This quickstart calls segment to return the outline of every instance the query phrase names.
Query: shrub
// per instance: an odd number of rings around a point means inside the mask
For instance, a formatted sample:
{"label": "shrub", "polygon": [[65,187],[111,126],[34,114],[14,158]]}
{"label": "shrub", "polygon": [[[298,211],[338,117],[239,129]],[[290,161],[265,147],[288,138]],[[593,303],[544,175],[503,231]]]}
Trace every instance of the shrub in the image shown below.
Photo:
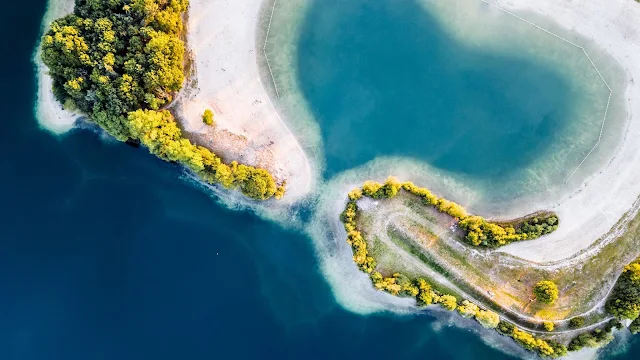
{"label": "shrub", "polygon": [[510,336],[512,335],[515,328],[516,327],[512,324],[508,322],[502,321],[500,321],[497,328],[498,332],[499,332],[504,335]]}
{"label": "shrub", "polygon": [[549,357],[557,357],[556,351],[548,342],[544,340],[539,338],[535,338],[533,335],[515,328],[514,329],[512,334],[512,338],[522,346],[527,349],[534,351],[542,356]]}
{"label": "shrub", "polygon": [[501,334],[512,337],[515,341],[525,348],[536,352],[544,357],[558,358],[567,354],[567,348],[563,345],[555,341],[536,338],[532,335],[518,329],[513,325],[504,321],[500,321],[496,329]]}
{"label": "shrub", "polygon": [[361,189],[360,188],[356,188],[349,192],[348,197],[350,201],[356,201],[362,198],[363,194]]}
{"label": "shrub", "polygon": [[557,299],[559,293],[556,284],[551,281],[544,280],[537,283],[534,288],[533,291],[538,301],[548,304],[553,304]]}
{"label": "shrub", "polygon": [[446,309],[450,311],[452,311],[456,309],[457,305],[457,301],[455,297],[451,295],[443,295],[439,297],[438,302],[438,303]]}
{"label": "shrub", "polygon": [[596,348],[607,344],[613,340],[613,336],[611,332],[612,327],[608,327],[604,329],[597,329],[592,332],[588,332],[580,334],[569,342],[568,350],[572,351],[577,351],[585,347]]}
{"label": "shrub", "polygon": [[210,109],[206,109],[203,114],[202,119],[205,124],[211,126],[215,125],[213,118],[214,117],[213,113]]}
{"label": "shrub", "polygon": [[485,310],[480,310],[476,313],[475,317],[478,322],[486,328],[493,329],[497,327],[500,321],[499,315],[493,311]]}
{"label": "shrub", "polygon": [[549,332],[553,331],[555,327],[553,322],[544,322],[543,325],[544,329]]}
{"label": "shrub", "polygon": [[434,299],[434,293],[431,287],[426,280],[422,279],[418,279],[416,282],[416,286],[418,287],[419,291],[418,295],[416,297],[417,302],[419,306],[426,306],[432,304]]}
{"label": "shrub", "polygon": [[584,318],[579,316],[577,317],[571,318],[569,321],[569,327],[574,328],[579,328],[583,326],[584,326],[585,322]]}
{"label": "shrub", "polygon": [[457,308],[458,312],[464,317],[468,318],[475,317],[477,312],[479,311],[479,307],[475,304],[467,300],[464,300]]}
{"label": "shrub", "polygon": [[402,187],[402,184],[395,177],[389,176],[383,185],[373,181],[366,181],[362,187],[362,191],[365,195],[374,199],[391,198],[395,197],[399,191]]}
{"label": "shrub", "polygon": [[425,188],[418,187],[411,182],[400,183],[397,179],[390,176],[384,184],[371,181],[366,181],[361,189],[364,195],[376,199],[394,197],[402,189],[422,199],[426,205],[433,206],[439,211],[459,220],[458,226],[466,232],[465,241],[474,246],[499,247],[516,241],[532,239],[551,232],[557,228],[558,218],[554,214],[546,217],[538,217],[516,224],[517,229],[510,225],[503,225],[490,222],[479,216],[470,216],[462,206],[446,199],[438,197]]}
{"label": "shrub", "polygon": [[208,183],[219,183],[228,188],[237,188],[247,197],[258,200],[265,200],[275,196],[282,196],[283,190],[276,185],[274,178],[266,170],[240,164],[233,162],[229,165],[222,163],[220,159],[206,148],[193,145],[188,139],[182,138],[181,132],[170,112],[164,110],[160,111],[148,110],[137,110],[129,114],[126,123],[130,136],[137,139],[148,148],[151,153],[166,161],[179,162],[195,172]]}
{"label": "shrub", "polygon": [[630,324],[629,329],[632,334],[636,334],[640,332],[640,318],[637,318]]}

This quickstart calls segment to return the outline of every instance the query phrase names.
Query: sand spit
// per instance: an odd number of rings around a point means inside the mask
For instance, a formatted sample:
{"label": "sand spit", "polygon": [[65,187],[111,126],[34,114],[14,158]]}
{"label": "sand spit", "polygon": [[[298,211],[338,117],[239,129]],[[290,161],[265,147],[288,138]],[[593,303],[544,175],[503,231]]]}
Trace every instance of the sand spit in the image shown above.
{"label": "sand spit", "polygon": [[[59,135],[71,130],[74,126],[80,115],[66,110],[57,102],[52,91],[52,79],[48,74],[48,70],[41,60],[40,44],[39,43],[33,57],[33,61],[36,67],[38,87],[36,107],[36,116],[42,128]],[[58,0],[49,2],[47,11],[43,19],[41,35],[48,31],[50,22],[58,18],[64,16],[73,12],[75,0]]]}
{"label": "sand spit", "polygon": [[[311,192],[313,179],[309,162],[300,145],[280,117],[261,81],[258,62],[263,60],[263,43],[266,37],[257,35],[262,29],[262,0],[229,1],[225,0],[191,0],[188,17],[188,43],[193,61],[193,73],[187,86],[176,100],[175,109],[180,122],[191,138],[211,149],[226,161],[236,161],[261,167],[270,171],[280,183],[287,181],[287,193],[283,201],[292,202]],[[216,127],[211,127],[202,123],[202,113],[209,108],[215,113]]]}
{"label": "sand spit", "polygon": [[503,251],[518,257],[537,262],[550,262],[563,260],[587,248],[606,233],[629,211],[640,194],[640,143],[636,140],[640,132],[640,123],[636,118],[640,112],[640,100],[638,96],[638,86],[634,78],[640,78],[640,36],[638,32],[637,21],[640,16],[640,4],[630,0],[613,0],[601,1],[595,0],[573,1],[539,0],[490,0],[489,3],[508,11],[517,11],[520,16],[526,18],[526,12],[532,12],[553,19],[561,26],[578,33],[592,40],[616,60],[626,70],[628,83],[624,96],[629,116],[628,130],[615,157],[585,185],[583,184],[578,191],[553,209],[561,216],[561,226],[557,231],[550,235],[535,241],[518,243],[505,247]]}

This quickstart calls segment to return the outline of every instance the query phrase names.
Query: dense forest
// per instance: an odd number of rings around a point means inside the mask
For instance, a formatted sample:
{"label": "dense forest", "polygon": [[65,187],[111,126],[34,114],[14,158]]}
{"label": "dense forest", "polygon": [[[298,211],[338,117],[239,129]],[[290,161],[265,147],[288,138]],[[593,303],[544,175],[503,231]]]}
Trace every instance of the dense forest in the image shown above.
{"label": "dense forest", "polygon": [[171,113],[162,109],[170,104],[184,80],[185,45],[181,38],[184,32],[183,16],[188,6],[188,0],[77,0],[74,13],[53,21],[42,42],[42,58],[53,80],[53,94],[67,109],[81,112],[119,141],[138,140],[162,159],[182,163],[210,183],[219,183],[229,188],[238,188],[249,197],[262,200],[283,195],[284,189],[276,185],[272,176],[265,170],[234,163],[227,165],[207,149],[193,144],[183,136]]}

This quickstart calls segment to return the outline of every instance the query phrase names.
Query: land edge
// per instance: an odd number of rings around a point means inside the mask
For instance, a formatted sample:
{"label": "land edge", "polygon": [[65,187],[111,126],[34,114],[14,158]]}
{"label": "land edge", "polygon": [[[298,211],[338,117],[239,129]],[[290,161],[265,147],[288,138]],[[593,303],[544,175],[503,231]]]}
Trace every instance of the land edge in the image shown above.
{"label": "land edge", "polygon": [[[498,311],[501,319],[521,329],[529,332],[533,334],[542,335],[547,339],[552,339],[563,338],[565,341],[571,337],[590,332],[590,331],[610,324],[608,332],[612,331],[614,327],[611,321],[617,321],[615,317],[608,315],[599,321],[575,328],[558,331],[543,331],[536,329],[541,323],[542,319],[534,318],[521,314],[516,314],[513,310],[505,308],[494,302],[478,301],[478,297],[470,294],[447,279],[443,277],[444,281],[439,284],[448,289],[454,288],[455,297],[472,301],[473,303],[480,304],[484,308]],[[386,199],[383,197],[372,197],[371,193],[363,195],[361,192],[358,196],[351,196],[356,189],[348,195],[344,213],[341,218],[347,232],[347,242],[351,245],[354,252],[354,261],[356,261],[356,250],[351,239],[353,229],[349,228],[349,220],[345,220],[345,214],[349,211],[349,207],[353,204],[357,210],[357,202],[364,197],[379,200]],[[372,281],[377,289],[388,292],[388,290],[377,286],[375,278],[375,270],[366,270],[361,267],[362,272],[370,274]],[[561,320],[549,320],[549,322],[566,324],[570,319],[563,319]],[[428,280],[439,282],[439,281],[427,276]],[[397,292],[391,295],[400,296]],[[513,316],[504,315],[506,313],[512,314]],[[583,314],[579,314],[572,317],[578,317]],[[404,188],[399,191],[407,191]],[[485,294],[482,298],[488,298]],[[517,320],[524,320],[524,323]],[[394,279],[397,277],[394,273]],[[606,299],[610,293],[607,293]],[[447,294],[441,294],[442,297]]]}

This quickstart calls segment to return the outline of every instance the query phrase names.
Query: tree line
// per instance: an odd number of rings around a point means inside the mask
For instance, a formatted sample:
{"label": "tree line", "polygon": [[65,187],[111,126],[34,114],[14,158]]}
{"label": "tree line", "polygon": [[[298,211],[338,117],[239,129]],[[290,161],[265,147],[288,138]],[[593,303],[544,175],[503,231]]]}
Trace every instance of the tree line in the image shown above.
{"label": "tree line", "polygon": [[362,196],[366,196],[374,199],[391,198],[395,197],[398,193],[402,189],[420,198],[426,205],[433,206],[439,211],[457,219],[459,227],[466,232],[464,239],[468,243],[474,246],[497,247],[509,244],[515,241],[530,240],[552,232],[557,229],[559,220],[555,214],[547,214],[524,219],[514,224],[502,224],[488,221],[480,216],[469,215],[465,209],[459,204],[437,196],[427,189],[419,187],[410,182],[401,182],[390,176],[383,184],[372,181],[366,181],[361,188],[354,189],[349,196],[351,200],[356,200]]}

